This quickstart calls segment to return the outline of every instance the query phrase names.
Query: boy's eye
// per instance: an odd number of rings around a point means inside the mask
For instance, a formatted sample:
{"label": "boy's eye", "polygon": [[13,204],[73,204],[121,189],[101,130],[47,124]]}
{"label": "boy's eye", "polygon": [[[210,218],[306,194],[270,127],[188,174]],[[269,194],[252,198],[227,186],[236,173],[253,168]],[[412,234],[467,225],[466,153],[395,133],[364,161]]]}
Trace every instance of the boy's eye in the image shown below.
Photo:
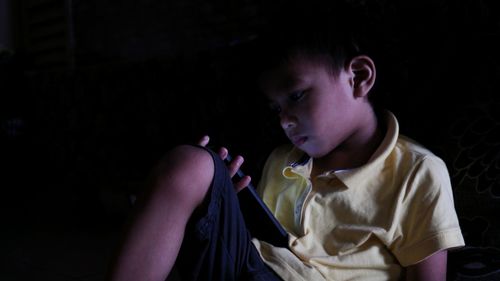
{"label": "boy's eye", "polygon": [[269,106],[270,110],[275,113],[277,113],[277,114],[281,112],[281,108],[278,104],[274,103],[270,103]]}
{"label": "boy's eye", "polygon": [[304,97],[305,93],[305,91],[301,90],[303,91],[298,91],[294,92],[288,96],[290,100],[295,102],[298,101]]}

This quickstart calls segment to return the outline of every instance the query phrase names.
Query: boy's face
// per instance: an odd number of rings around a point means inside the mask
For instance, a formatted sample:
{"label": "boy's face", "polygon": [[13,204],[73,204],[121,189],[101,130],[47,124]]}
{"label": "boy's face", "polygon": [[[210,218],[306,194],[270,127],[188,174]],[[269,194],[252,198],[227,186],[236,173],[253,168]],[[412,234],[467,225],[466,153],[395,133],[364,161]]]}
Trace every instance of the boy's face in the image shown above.
{"label": "boy's face", "polygon": [[334,75],[330,69],[325,63],[303,57],[296,57],[278,68],[264,72],[260,81],[260,86],[270,102],[271,108],[275,110],[279,116],[281,126],[287,136],[293,144],[313,158],[321,158],[327,155],[335,149],[348,144],[353,141],[361,123],[356,113],[360,112],[363,101],[354,95],[353,76],[348,69],[343,69]]}

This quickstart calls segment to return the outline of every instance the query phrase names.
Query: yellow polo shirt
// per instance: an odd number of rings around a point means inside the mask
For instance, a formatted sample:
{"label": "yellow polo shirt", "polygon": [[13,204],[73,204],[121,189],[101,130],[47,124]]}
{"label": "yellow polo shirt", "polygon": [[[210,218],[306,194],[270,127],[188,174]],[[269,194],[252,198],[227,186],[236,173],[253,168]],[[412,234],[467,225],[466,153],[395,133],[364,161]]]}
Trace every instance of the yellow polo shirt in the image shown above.
{"label": "yellow polo shirt", "polygon": [[314,179],[309,178],[314,160],[304,157],[303,152],[289,145],[279,147],[268,157],[258,189],[265,202],[290,234],[289,249],[275,247],[263,241],[253,240],[264,261],[285,280],[397,280],[401,278],[404,267],[417,263],[434,253],[441,250],[465,245],[455,211],[449,175],[445,164],[442,160],[409,138],[399,135],[397,121],[393,114],[387,113],[387,133],[379,148],[365,165],[354,169],[325,172]]}

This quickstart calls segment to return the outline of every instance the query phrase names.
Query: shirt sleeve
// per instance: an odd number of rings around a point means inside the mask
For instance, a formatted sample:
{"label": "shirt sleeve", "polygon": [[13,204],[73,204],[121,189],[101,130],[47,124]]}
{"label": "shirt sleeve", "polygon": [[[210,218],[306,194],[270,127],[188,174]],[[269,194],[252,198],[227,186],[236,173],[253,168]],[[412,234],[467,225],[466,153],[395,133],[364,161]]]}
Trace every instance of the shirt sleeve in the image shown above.
{"label": "shirt sleeve", "polygon": [[439,251],[465,245],[455,209],[450,179],[446,166],[442,160],[435,156],[426,156],[415,166],[407,179],[404,199],[401,205],[399,229],[391,247],[393,252],[403,266],[407,266],[418,263],[434,253]]}

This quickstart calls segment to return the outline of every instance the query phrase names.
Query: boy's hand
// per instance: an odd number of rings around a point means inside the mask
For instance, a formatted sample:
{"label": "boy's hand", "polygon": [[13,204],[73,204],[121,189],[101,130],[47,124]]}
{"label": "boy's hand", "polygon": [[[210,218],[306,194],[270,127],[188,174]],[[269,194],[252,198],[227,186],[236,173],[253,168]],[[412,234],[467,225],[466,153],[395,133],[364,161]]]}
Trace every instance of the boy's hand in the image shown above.
{"label": "boy's hand", "polygon": [[[236,174],[239,168],[240,168],[244,161],[243,157],[239,155],[237,155],[231,162],[228,166],[229,174],[231,178]],[[245,187],[249,185],[251,178],[250,176],[245,176],[239,181],[234,183],[234,185],[236,192],[238,192],[245,188]],[[218,154],[222,160],[226,159],[227,155],[228,155],[228,151],[225,147],[221,147],[218,152]],[[198,141],[198,145],[205,147],[209,142],[209,138],[208,136],[204,136]]]}

